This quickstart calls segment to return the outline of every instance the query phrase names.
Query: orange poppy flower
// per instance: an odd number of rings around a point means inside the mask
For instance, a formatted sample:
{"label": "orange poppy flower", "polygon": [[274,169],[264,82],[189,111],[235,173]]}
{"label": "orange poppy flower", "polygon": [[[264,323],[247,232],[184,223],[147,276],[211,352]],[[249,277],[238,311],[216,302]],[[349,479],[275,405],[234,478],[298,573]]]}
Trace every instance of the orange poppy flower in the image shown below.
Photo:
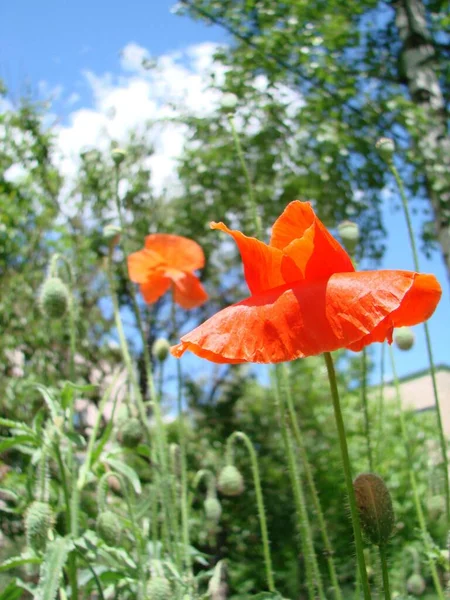
{"label": "orange poppy flower", "polygon": [[216,363],[276,363],[344,348],[358,351],[373,342],[392,341],[393,327],[410,326],[426,320],[433,314],[441,295],[440,285],[433,275],[391,270],[355,272],[350,257],[317,217],[308,202],[293,201],[274,224],[269,245],[229,229],[222,223],[211,223],[211,227],[226,232],[233,237],[241,253],[246,281],[251,293],[250,297],[221,311],[182,338],[180,343],[171,349],[173,355],[179,357],[187,350]]}
{"label": "orange poppy flower", "polygon": [[145,248],[128,256],[128,268],[130,279],[134,282],[140,284],[140,289],[145,301],[152,304],[157,300],[172,286],[174,291],[174,299],[182,308],[189,309],[199,306],[207,300],[208,296],[198,278],[194,275],[194,271],[204,266],[204,255],[200,246],[194,241],[181,236],[166,234],[153,234],[145,237]]}

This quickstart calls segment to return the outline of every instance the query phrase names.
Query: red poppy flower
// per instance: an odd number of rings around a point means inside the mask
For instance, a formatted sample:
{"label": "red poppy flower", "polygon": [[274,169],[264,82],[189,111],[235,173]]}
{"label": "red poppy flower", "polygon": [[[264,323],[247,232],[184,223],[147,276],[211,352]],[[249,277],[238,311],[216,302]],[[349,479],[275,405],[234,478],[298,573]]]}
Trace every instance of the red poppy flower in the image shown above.
{"label": "red poppy flower", "polygon": [[185,309],[189,309],[199,306],[207,300],[208,296],[198,278],[194,275],[194,271],[204,266],[204,255],[200,246],[192,240],[181,236],[166,234],[153,234],[145,237],[145,248],[128,256],[128,268],[130,279],[134,282],[140,284],[141,293],[147,303],[153,303],[159,298],[172,286],[174,290],[174,300]]}
{"label": "red poppy flower", "polygon": [[355,272],[350,257],[317,217],[308,202],[291,202],[274,224],[269,245],[236,231],[229,230],[223,223],[212,223],[210,227],[229,233],[237,243],[243,261],[245,277],[251,293],[250,297],[221,311],[191,332],[181,338],[181,343],[171,348],[174,356],[179,357],[187,350],[216,363],[276,363],[344,348],[358,351],[373,342],[392,341],[393,328],[420,323],[431,317],[441,297],[440,285],[434,276],[406,271],[369,271]]}

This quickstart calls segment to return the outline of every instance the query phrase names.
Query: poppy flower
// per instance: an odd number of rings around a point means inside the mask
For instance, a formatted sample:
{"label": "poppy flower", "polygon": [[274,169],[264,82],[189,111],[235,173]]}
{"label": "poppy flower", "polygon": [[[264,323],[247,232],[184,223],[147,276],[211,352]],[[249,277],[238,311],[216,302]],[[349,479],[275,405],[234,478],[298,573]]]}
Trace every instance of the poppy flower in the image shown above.
{"label": "poppy flower", "polygon": [[317,217],[309,202],[291,202],[274,224],[269,245],[227,227],[222,223],[211,223],[211,227],[230,234],[237,244],[243,261],[244,274],[252,296],[222,310],[191,332],[181,338],[181,342],[170,350],[178,358],[187,350],[216,363],[277,363],[345,348],[357,351],[374,342],[391,341],[394,327],[415,325],[429,318],[435,310],[441,295],[440,285],[434,276],[401,270],[355,271],[350,257]]}
{"label": "poppy flower", "polygon": [[132,254],[128,258],[128,269],[130,279],[134,282],[140,284],[140,290],[146,303],[153,303],[172,287],[174,291],[174,299],[182,308],[189,309],[202,305],[207,299],[208,295],[194,272],[204,266],[204,255],[200,246],[194,241],[181,236],[166,234],[153,234],[145,237],[145,247],[141,250]]}

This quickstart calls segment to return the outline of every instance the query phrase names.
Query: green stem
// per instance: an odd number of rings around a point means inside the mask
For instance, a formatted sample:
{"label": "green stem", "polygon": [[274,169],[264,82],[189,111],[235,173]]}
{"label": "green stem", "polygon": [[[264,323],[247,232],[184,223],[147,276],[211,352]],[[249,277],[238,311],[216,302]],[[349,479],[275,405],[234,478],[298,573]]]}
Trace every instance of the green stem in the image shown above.
{"label": "green stem", "polygon": [[[449,466],[447,452],[447,445],[443,426],[441,409],[438,392],[433,354],[428,324],[424,322],[425,337],[434,397],[436,409],[442,457],[443,462],[442,467],[444,475],[446,506],[447,529],[450,529],[450,495]],[[403,183],[398,171],[392,159],[387,162],[397,184],[399,190],[408,231],[415,271],[419,272],[420,270],[417,247],[416,245],[408,203]]]}
{"label": "green stem", "polygon": [[275,366],[275,373],[276,382],[275,389],[275,401],[277,406],[282,436],[287,457],[292,490],[298,519],[297,522],[300,535],[305,564],[306,583],[308,590],[308,595],[310,599],[316,598],[316,588],[321,599],[325,598],[312,539],[311,528],[307,512],[303,489],[294,451],[294,446],[290,429],[286,422],[286,413],[283,395],[281,389],[281,380],[279,367]]}
{"label": "green stem", "polygon": [[336,600],[342,600],[342,593],[340,588],[333,558],[334,552],[327,532],[327,528],[310,463],[308,457],[305,444],[295,409],[291,391],[289,370],[287,365],[283,363],[282,368],[283,373],[284,389],[290,420],[291,427],[293,431],[297,447],[299,451],[307,484],[311,495],[317,520],[325,550],[330,577],[331,582],[335,593]]}
{"label": "green stem", "polygon": [[386,344],[384,342],[381,346],[381,352],[380,375],[380,386],[378,404],[378,428],[377,441],[376,454],[377,464],[379,464],[381,459],[381,453],[380,449],[382,445],[383,423],[384,401],[384,377],[385,355]]}
{"label": "green stem", "polygon": [[411,450],[409,437],[407,432],[401,397],[400,386],[395,365],[394,355],[391,346],[389,349],[396,396],[397,406],[402,438],[405,448],[411,489],[412,489],[415,508],[418,521],[429,562],[430,569],[437,594],[440,600],[444,600],[444,595],[433,555],[433,550],[429,540],[429,536],[426,525],[426,522],[422,507],[416,478]]}
{"label": "green stem", "polygon": [[234,440],[239,439],[243,441],[249,453],[255,490],[258,513],[259,517],[262,540],[267,582],[269,591],[274,592],[275,588],[270,549],[270,545],[268,533],[266,516],[263,497],[257,457],[254,447],[249,437],[245,433],[238,431],[234,431],[229,437],[227,441],[227,457],[232,456],[232,447]]}
{"label": "green stem", "polygon": [[82,550],[76,546],[78,556],[80,557],[90,571],[96,584],[99,595],[100,600],[105,600],[101,583],[94,569],[90,563],[86,558],[84,554],[84,550]]}
{"label": "green stem", "polygon": [[345,479],[350,507],[354,536],[355,546],[360,575],[361,583],[365,600],[371,600],[371,594],[366,569],[362,536],[352,479],[351,467],[350,463],[344,423],[341,410],[335,371],[332,357],[330,353],[326,352],[324,356],[327,369],[333,403],[335,418],[338,434]]}
{"label": "green stem", "polygon": [[385,600],[391,600],[390,588],[389,579],[389,574],[387,565],[386,554],[386,547],[383,545],[379,545],[379,552],[381,567],[383,583],[383,587]]}
{"label": "green stem", "polygon": [[364,422],[365,436],[367,447],[367,453],[369,466],[369,470],[373,473],[373,462],[371,442],[370,423],[369,416],[367,392],[367,349],[363,348],[361,356],[361,393],[364,417]]}

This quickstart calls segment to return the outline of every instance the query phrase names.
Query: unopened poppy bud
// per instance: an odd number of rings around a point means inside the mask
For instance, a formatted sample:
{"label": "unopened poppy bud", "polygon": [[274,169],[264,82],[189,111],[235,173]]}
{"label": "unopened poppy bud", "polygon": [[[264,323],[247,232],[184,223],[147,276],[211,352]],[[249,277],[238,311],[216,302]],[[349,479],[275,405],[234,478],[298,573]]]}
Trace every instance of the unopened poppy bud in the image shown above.
{"label": "unopened poppy bud", "polygon": [[386,544],[392,533],[394,525],[394,513],[391,496],[382,478],[377,475],[370,473],[366,473],[358,476],[353,483],[357,505],[360,517],[362,529],[371,543],[381,546]]}
{"label": "unopened poppy bud", "polygon": [[222,507],[219,501],[216,497],[211,495],[212,496],[208,496],[204,502],[204,508],[206,517],[208,521],[214,524],[218,524],[220,520],[222,512]]}
{"label": "unopened poppy bud", "polygon": [[120,541],[122,530],[118,517],[111,510],[106,510],[98,515],[96,522],[96,528],[98,536],[109,546],[116,546]]}
{"label": "unopened poppy bud", "polygon": [[354,251],[357,245],[360,238],[359,225],[349,220],[341,222],[338,226],[338,232],[341,238],[343,244],[346,250],[351,253]]}
{"label": "unopened poppy bud", "polygon": [[382,137],[376,142],[375,146],[379,153],[382,158],[388,162],[392,159],[392,157],[395,152],[395,142],[391,139],[386,137]]}
{"label": "unopened poppy bud", "polygon": [[415,596],[421,596],[425,590],[426,584],[422,576],[418,573],[415,573],[409,577],[406,584],[407,589],[408,593],[409,593]]}
{"label": "unopened poppy bud", "polygon": [[160,362],[164,362],[169,354],[170,346],[169,342],[164,338],[159,338],[154,341],[152,348],[152,353],[155,359],[156,359]]}
{"label": "unopened poppy bud", "polygon": [[53,511],[48,503],[39,501],[36,501],[31,504],[26,513],[25,518],[25,527],[27,543],[28,546],[35,551],[40,551],[44,550],[46,544],[50,533],[54,525],[55,519]]}
{"label": "unopened poppy bud", "polygon": [[129,448],[135,448],[139,445],[143,438],[143,429],[139,418],[132,417],[122,423],[119,433],[119,437],[121,442],[124,447]]}
{"label": "unopened poppy bud", "polygon": [[394,335],[394,339],[395,343],[400,350],[406,351],[411,349],[414,343],[414,334],[410,328],[406,326],[399,328],[395,330]]}
{"label": "unopened poppy bud", "polygon": [[49,319],[59,319],[66,313],[69,303],[69,290],[65,283],[58,277],[53,277],[51,276],[47,278],[42,286],[39,299],[39,303],[42,311]]}
{"label": "unopened poppy bud", "polygon": [[221,104],[222,109],[226,112],[234,112],[238,102],[238,99],[236,95],[232,93],[228,92],[222,95]]}
{"label": "unopened poppy bud", "polygon": [[226,465],[222,470],[219,475],[218,482],[218,487],[221,493],[227,496],[236,496],[241,494],[244,490],[244,481],[242,475],[234,465]]}
{"label": "unopened poppy bud", "polygon": [[109,224],[111,225],[106,225],[103,229],[103,237],[105,241],[106,241],[108,245],[116,245],[119,241],[122,230],[120,226]]}
{"label": "unopened poppy bud", "polygon": [[120,148],[114,148],[111,153],[111,156],[116,166],[117,165],[118,166],[125,160],[126,156],[126,151]]}
{"label": "unopened poppy bud", "polygon": [[147,600],[172,600],[172,592],[170,583],[165,577],[157,576],[151,578],[147,585]]}

